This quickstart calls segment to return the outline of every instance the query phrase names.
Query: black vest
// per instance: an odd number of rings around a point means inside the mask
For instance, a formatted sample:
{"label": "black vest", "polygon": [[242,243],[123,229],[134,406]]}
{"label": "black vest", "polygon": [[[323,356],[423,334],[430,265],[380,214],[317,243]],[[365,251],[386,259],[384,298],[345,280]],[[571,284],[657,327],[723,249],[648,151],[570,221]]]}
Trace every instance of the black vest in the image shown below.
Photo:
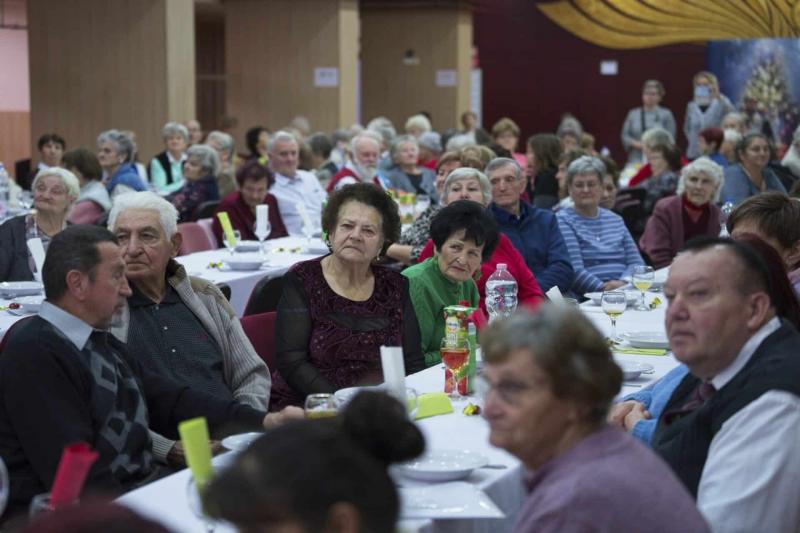
{"label": "black vest", "polygon": [[157,155],[156,158],[159,162],[165,171],[166,175],[166,184],[169,185],[173,184],[174,179],[172,175],[171,163],[170,162],[166,150]]}
{"label": "black vest", "polygon": [[[770,390],[783,390],[800,397],[800,334],[788,323],[783,321],[781,327],[766,338],[757,349],[743,369],[699,409],[665,426],[663,415],[659,421],[652,441],[654,450],[669,464],[691,493],[696,499],[699,482],[711,442],[726,420]],[[673,393],[663,412],[678,408],[686,403],[699,383],[699,379],[689,374],[681,382]]]}

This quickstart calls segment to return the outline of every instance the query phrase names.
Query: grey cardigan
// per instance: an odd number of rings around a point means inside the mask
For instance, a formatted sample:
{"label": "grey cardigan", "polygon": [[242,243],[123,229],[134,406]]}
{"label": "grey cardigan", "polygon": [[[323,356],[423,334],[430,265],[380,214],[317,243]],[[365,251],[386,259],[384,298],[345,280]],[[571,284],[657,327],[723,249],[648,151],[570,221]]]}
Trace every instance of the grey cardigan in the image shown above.
{"label": "grey cardigan", "polygon": [[633,108],[629,111],[622,128],[621,137],[624,146],[628,154],[628,158],[627,163],[632,164],[643,163],[644,159],[642,151],[633,147],[632,144],[635,141],[640,141],[643,133],[648,129],[655,127],[659,127],[664,129],[670,133],[674,138],[676,134],[676,123],[673,114],[669,109],[657,106],[651,111],[644,111],[642,107]]}

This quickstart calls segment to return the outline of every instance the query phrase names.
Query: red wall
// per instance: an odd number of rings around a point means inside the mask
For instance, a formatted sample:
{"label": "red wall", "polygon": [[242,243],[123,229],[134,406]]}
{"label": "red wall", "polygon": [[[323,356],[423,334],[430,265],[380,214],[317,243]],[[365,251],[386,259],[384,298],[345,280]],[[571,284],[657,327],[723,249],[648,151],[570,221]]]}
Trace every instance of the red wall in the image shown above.
{"label": "red wall", "polygon": [[[620,138],[622,124],[629,109],[641,104],[641,85],[645,79],[656,78],[664,84],[667,94],[662,104],[672,110],[678,124],[678,143],[685,148],[685,139],[681,131],[686,102],[692,97],[692,75],[705,67],[705,45],[678,45],[639,50],[615,50],[598,47],[574,36],[551,21],[538,10],[535,0],[480,0],[474,8],[474,38],[483,72],[483,124],[487,130],[501,116],[509,116],[518,123],[523,131],[521,143],[534,133],[554,131],[563,112],[572,112],[582,123],[586,131],[595,135],[597,149],[607,145],[618,162],[624,163],[625,157]],[[618,76],[601,76],[599,65],[602,60],[616,60],[619,65]]]}

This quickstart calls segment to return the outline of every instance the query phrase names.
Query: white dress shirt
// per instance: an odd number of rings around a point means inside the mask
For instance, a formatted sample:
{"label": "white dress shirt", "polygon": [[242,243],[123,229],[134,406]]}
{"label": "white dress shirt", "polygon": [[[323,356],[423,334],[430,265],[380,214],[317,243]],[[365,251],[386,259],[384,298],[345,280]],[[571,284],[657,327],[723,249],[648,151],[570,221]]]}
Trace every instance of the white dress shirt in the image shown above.
{"label": "white dress shirt", "polygon": [[[749,533],[753,532],[792,533],[800,532],[800,427],[800,397],[785,391],[771,390],[750,403],[726,421],[712,440],[699,484],[697,504],[714,533]],[[766,338],[780,327],[779,318],[773,318],[747,341],[731,365],[710,381],[719,390],[733,379],[748,362],[758,347]]]}
{"label": "white dress shirt", "polygon": [[290,178],[280,174],[275,173],[275,182],[268,191],[276,197],[281,216],[288,233],[292,236],[303,235],[303,222],[296,205],[299,201],[304,204],[312,223],[319,226],[321,220],[322,204],[328,196],[316,177],[312,172],[297,170],[294,177]]}

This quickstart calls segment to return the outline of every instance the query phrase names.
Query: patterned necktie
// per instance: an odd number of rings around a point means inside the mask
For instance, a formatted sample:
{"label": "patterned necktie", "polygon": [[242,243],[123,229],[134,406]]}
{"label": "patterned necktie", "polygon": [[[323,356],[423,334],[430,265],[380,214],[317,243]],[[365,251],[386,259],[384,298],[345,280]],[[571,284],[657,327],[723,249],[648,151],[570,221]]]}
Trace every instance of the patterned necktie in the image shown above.
{"label": "patterned necktie", "polygon": [[709,382],[700,382],[693,392],[688,401],[681,407],[667,411],[664,415],[664,420],[666,424],[670,424],[676,420],[694,411],[699,408],[712,398],[716,392],[716,388]]}

